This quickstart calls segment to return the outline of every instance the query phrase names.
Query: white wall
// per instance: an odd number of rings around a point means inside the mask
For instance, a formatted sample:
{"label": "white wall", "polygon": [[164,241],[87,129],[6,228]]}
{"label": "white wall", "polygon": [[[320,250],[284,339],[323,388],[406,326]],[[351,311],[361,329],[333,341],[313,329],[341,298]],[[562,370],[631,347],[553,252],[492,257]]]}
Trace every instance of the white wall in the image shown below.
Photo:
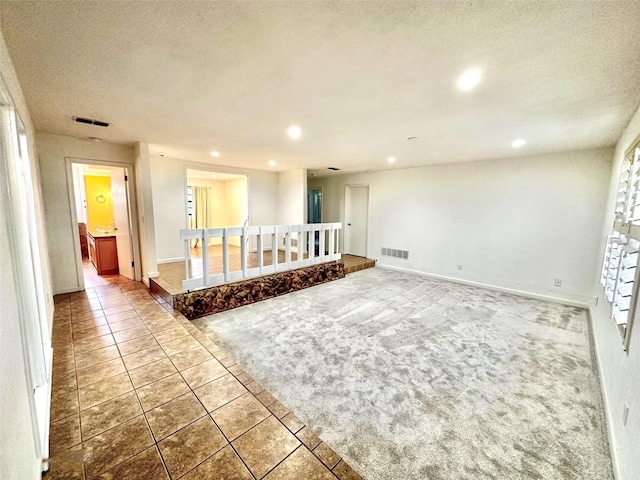
{"label": "white wall", "polygon": [[306,195],[307,173],[306,169],[294,169],[278,173],[278,219],[277,224],[284,225],[288,225],[302,224],[306,223]]}
{"label": "white wall", "polygon": [[[594,232],[600,232],[604,215],[612,150],[607,148],[528,157],[385,171],[368,174],[346,175],[309,179],[309,187],[323,186],[324,203],[323,222],[343,221],[345,184],[370,184],[368,256],[378,260],[378,265],[400,268],[572,301],[586,303],[591,297],[597,268],[592,260],[599,257],[600,238]],[[409,260],[402,260],[380,255],[382,247],[409,250]],[[554,287],[554,278],[562,278],[562,288]]]}
{"label": "white wall", "polygon": [[[621,339],[614,321],[609,318],[610,306],[604,296],[602,289],[599,284],[594,287],[593,295],[598,297],[598,305],[591,309],[596,349],[605,401],[616,479],[621,480],[634,480],[640,478],[640,319],[640,307],[636,310],[628,354],[623,351]],[[606,214],[600,237],[600,251],[595,263],[599,269],[602,264],[606,236],[611,233],[614,218],[613,214],[620,172],[626,150],[640,134],[640,108],[630,122],[617,144],[611,176]],[[630,407],[627,425],[623,425],[622,418],[625,401]]]}
{"label": "white wall", "polygon": [[57,268],[52,270],[53,288],[56,294],[80,290],[78,275],[79,267],[74,249],[74,241],[78,234],[77,225],[73,225],[71,213],[72,206],[67,183],[66,158],[72,158],[125,163],[134,166],[134,151],[132,147],[104,142],[98,143],[87,140],[59,135],[37,132],[36,141],[40,162],[43,195],[50,257]]}
{"label": "white wall", "polygon": [[[19,321],[18,288],[14,274],[14,260],[12,256],[6,215],[8,206],[0,198],[0,366],[0,448],[0,478],[25,480],[41,478],[41,463],[43,459],[38,457],[30,407],[30,397],[32,393],[28,385],[20,325]],[[24,124],[27,134],[33,167],[37,166],[33,152],[34,130],[15,71],[2,36],[0,34],[0,73],[13,103]],[[46,257],[47,247],[44,239],[39,247],[44,251],[42,279],[44,283],[49,320],[53,313],[49,267]],[[40,218],[41,198],[36,193],[35,204]],[[42,230],[44,226],[39,217],[36,222]],[[40,191],[38,185],[34,185],[35,193]],[[28,275],[34,272],[23,272]]]}
{"label": "white wall", "polygon": [[155,216],[155,233],[158,263],[180,260],[184,259],[184,246],[179,236],[179,230],[186,227],[186,199],[185,184],[186,168],[242,175],[247,175],[249,199],[248,209],[249,225],[268,225],[276,223],[277,215],[278,181],[277,174],[263,171],[216,166],[165,157],[153,156],[151,160],[151,177],[154,211],[159,212]]}

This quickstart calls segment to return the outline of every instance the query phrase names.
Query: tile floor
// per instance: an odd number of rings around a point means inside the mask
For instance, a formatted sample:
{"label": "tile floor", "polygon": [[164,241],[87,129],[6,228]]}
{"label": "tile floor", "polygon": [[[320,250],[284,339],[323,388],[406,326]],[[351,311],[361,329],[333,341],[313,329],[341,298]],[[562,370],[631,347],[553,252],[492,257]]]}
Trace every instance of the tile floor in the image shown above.
{"label": "tile floor", "polygon": [[361,479],[359,475],[282,404],[244,371],[227,352],[223,351],[181,315],[155,299],[143,284],[118,276],[98,277],[90,264],[84,264],[86,291],[57,296],[53,332],[54,353],[50,440],[50,467],[45,479],[236,479]]}

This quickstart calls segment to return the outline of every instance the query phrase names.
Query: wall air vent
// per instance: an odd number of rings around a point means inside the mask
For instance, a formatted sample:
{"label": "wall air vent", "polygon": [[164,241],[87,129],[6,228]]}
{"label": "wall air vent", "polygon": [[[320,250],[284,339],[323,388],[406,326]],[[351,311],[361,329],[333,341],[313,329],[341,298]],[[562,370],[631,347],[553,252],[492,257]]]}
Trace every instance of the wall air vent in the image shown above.
{"label": "wall air vent", "polygon": [[381,255],[386,256],[395,257],[393,258],[407,259],[408,261],[408,251],[395,249],[385,248],[383,247],[381,250]]}
{"label": "wall air vent", "polygon": [[103,127],[109,127],[110,123],[98,120],[81,117],[73,117],[73,120],[78,123],[82,123],[85,124],[98,126]]}
{"label": "wall air vent", "polygon": [[326,169],[333,171],[338,171],[341,169],[334,167],[329,167]]}

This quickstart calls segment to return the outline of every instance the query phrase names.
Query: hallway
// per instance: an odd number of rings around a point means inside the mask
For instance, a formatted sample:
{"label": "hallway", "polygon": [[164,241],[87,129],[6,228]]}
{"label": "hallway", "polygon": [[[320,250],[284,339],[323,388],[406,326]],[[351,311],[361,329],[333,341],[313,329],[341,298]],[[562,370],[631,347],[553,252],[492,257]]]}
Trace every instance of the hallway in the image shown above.
{"label": "hallway", "polygon": [[50,471],[43,477],[48,480],[59,479],[125,478],[147,480],[177,478],[200,479],[230,478],[245,479],[275,478],[354,479],[361,478],[291,412],[238,366],[235,361],[182,316],[157,301],[142,284],[117,275],[98,277],[90,264],[84,264],[86,291],[56,296],[53,335],[54,352],[50,442]]}

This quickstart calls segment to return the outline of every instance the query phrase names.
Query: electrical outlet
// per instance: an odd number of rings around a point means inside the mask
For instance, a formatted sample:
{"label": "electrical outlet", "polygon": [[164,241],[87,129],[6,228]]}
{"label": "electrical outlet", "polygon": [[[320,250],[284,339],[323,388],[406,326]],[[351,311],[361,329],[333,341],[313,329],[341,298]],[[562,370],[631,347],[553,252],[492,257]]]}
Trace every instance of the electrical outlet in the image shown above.
{"label": "electrical outlet", "polygon": [[562,280],[557,278],[554,281],[555,288],[556,287],[561,287],[562,285]]}
{"label": "electrical outlet", "polygon": [[629,411],[629,407],[627,403],[625,403],[623,411],[623,416],[622,421],[623,419],[623,425],[626,426],[628,418]]}
{"label": "electrical outlet", "polygon": [[459,271],[463,270],[463,265],[459,264],[457,264],[457,270]]}

